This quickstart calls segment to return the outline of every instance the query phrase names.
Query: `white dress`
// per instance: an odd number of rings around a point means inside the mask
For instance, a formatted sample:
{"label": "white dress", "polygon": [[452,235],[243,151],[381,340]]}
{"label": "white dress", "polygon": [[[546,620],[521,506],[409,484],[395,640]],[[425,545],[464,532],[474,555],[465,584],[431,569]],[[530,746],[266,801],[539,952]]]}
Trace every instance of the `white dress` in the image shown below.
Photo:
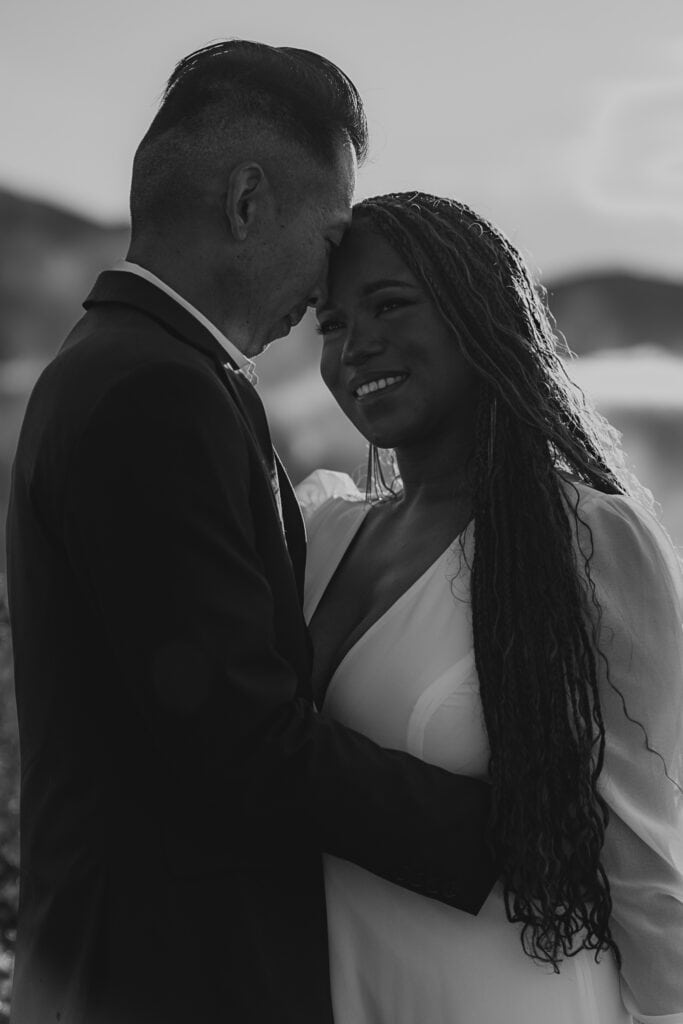
{"label": "white dress", "polygon": [[[642,730],[624,715],[621,699],[603,679],[601,694],[607,733],[606,754],[600,785],[611,812],[603,854],[614,903],[613,932],[624,958],[621,978],[611,955],[604,953],[598,965],[586,950],[562,962],[559,976],[522,953],[518,926],[507,921],[500,887],[495,888],[476,917],[396,886],[353,864],[328,855],[325,860],[334,1024],[629,1024],[633,1019],[662,1024],[683,1024],[683,796],[665,776],[661,761],[646,748]],[[324,713],[390,748],[401,749],[454,772],[486,778],[489,753],[474,662],[467,570],[457,546],[444,552],[347,653],[334,673],[325,697]],[[603,610],[602,644],[610,660],[611,679],[625,697],[630,716],[646,726],[651,746],[664,757],[670,776],[683,780],[683,632],[681,628],[682,589],[676,556],[656,523],[629,498],[606,496],[579,485],[581,515],[593,533],[592,575]],[[298,488],[309,537],[305,608],[308,622],[368,508],[346,475],[318,470]]]}

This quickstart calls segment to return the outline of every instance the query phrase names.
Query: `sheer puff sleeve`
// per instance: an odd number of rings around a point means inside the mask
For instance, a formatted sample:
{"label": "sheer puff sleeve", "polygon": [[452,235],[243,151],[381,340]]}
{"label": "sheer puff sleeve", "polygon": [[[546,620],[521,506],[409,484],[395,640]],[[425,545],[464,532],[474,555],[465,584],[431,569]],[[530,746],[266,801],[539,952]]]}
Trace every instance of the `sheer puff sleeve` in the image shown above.
{"label": "sheer puff sleeve", "polygon": [[340,498],[350,501],[363,501],[363,496],[350,476],[343,472],[324,469],[317,469],[311,473],[294,488],[306,525],[309,539],[319,513],[323,506],[333,498]]}
{"label": "sheer puff sleeve", "polygon": [[598,675],[606,735],[605,762],[598,786],[611,812],[603,851],[603,864],[609,880],[613,902],[612,932],[622,954],[622,995],[628,1011],[645,1024],[683,1024],[683,706],[683,582],[680,563],[670,541],[655,519],[632,499],[619,495],[606,495],[580,488],[579,569],[592,549],[589,571],[600,607]]}

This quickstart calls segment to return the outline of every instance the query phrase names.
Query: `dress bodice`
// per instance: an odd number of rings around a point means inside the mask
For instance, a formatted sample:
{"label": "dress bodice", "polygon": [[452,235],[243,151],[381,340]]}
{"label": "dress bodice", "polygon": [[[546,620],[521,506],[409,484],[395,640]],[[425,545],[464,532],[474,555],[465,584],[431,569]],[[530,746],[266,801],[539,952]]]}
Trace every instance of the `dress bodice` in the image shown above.
{"label": "dress bodice", "polygon": [[[459,540],[443,552],[355,642],[336,667],[325,696],[324,712],[387,747],[405,750],[426,761],[463,774],[486,776],[488,751],[474,662],[469,599],[469,561],[472,550],[471,536],[465,535],[462,548]],[[312,524],[309,540],[311,554],[306,582],[304,612],[308,621],[366,513],[367,505],[348,496],[331,497]],[[325,559],[315,556],[324,535]]]}

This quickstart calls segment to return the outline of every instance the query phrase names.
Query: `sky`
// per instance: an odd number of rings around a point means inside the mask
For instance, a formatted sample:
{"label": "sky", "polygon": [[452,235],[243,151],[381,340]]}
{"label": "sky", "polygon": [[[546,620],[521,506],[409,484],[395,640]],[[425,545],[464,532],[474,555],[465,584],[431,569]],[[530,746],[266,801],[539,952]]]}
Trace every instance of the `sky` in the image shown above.
{"label": "sky", "polygon": [[414,187],[462,199],[493,220],[522,248],[533,267],[545,276],[610,266],[683,279],[683,0],[412,0],[286,0],[0,0],[0,185],[44,197],[104,221],[126,219],[130,167],[135,147],[153,116],[168,75],[179,58],[210,41],[234,36],[318,50],[344,68],[364,96],[371,133],[371,156],[359,176],[357,197]]}

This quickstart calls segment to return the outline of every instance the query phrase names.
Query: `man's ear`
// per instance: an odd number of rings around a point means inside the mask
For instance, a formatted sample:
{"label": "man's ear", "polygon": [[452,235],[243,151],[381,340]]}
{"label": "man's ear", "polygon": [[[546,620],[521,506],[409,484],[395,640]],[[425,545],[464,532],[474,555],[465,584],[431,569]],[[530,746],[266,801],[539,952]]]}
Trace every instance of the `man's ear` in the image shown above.
{"label": "man's ear", "polygon": [[229,176],[225,200],[225,213],[233,238],[237,241],[244,241],[253,229],[256,221],[266,210],[270,199],[270,188],[264,169],[257,163],[250,162],[240,164],[233,168]]}

